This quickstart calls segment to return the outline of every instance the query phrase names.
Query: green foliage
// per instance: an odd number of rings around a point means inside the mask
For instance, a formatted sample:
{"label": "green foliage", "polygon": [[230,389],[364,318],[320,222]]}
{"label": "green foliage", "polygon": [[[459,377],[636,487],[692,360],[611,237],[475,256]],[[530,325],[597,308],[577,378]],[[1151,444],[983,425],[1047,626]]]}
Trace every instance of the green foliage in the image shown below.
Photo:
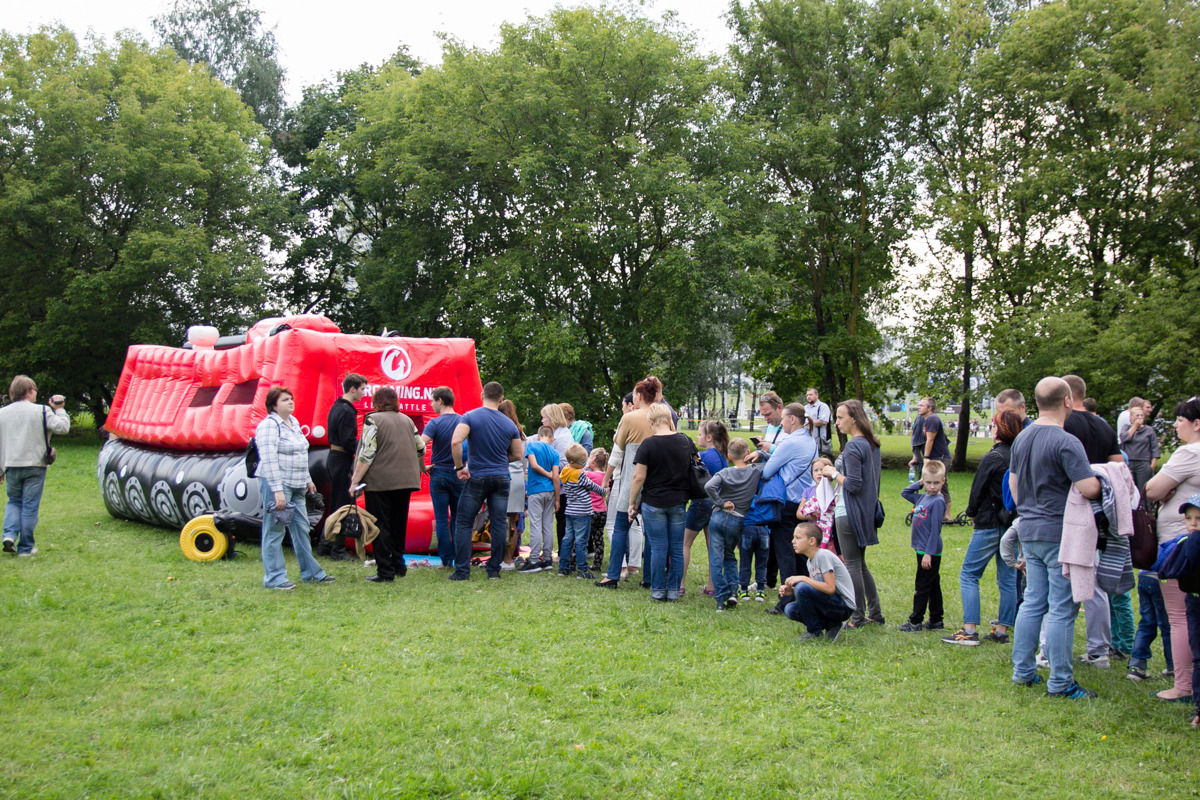
{"label": "green foliage", "polygon": [[152,25],[162,44],[173,49],[177,55],[192,64],[204,64],[212,75],[235,89],[253,112],[256,121],[270,132],[278,131],[284,112],[283,81],[285,72],[278,61],[278,47],[273,32],[263,29],[262,13],[246,0],[175,0],[169,11],[155,18]]}
{"label": "green foliage", "polygon": [[204,321],[228,329],[244,321],[246,309],[261,301],[262,210],[270,205],[263,169],[266,151],[255,124],[235,93],[165,52],[155,52],[137,40],[119,40],[113,47],[96,40],[83,47],[65,30],[45,30],[23,37],[0,34],[0,266],[6,288],[0,295],[0,372],[30,372],[47,388],[87,404],[101,423],[129,343],[181,341],[186,325]]}

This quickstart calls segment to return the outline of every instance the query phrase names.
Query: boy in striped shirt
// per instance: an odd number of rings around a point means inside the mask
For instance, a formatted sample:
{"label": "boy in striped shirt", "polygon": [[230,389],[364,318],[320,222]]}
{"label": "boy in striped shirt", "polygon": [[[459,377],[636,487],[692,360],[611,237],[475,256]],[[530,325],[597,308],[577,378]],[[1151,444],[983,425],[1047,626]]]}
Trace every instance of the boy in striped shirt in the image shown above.
{"label": "boy in striped shirt", "polygon": [[559,577],[568,577],[578,564],[577,578],[590,580],[595,577],[588,569],[586,556],[593,512],[591,493],[604,497],[608,492],[583,473],[588,452],[579,444],[571,444],[565,454],[567,464],[560,472],[561,484],[566,503],[566,528],[559,554]]}

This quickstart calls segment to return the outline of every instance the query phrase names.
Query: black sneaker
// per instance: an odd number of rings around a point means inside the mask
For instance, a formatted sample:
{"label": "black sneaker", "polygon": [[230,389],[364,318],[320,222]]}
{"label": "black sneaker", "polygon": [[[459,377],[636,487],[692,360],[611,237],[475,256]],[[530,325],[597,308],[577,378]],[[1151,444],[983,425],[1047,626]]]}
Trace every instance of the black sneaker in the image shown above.
{"label": "black sneaker", "polygon": [[1130,665],[1128,669],[1126,677],[1128,679],[1137,682],[1143,682],[1154,678],[1144,668]]}
{"label": "black sneaker", "polygon": [[838,623],[826,628],[824,632],[826,638],[831,642],[836,641],[839,637],[843,629],[843,623]]}
{"label": "black sneaker", "polygon": [[1110,661],[1127,661],[1129,657],[1129,654],[1124,652],[1117,648],[1109,647],[1108,654]]}
{"label": "black sneaker", "polygon": [[1010,636],[1006,633],[1000,633],[993,629],[993,631],[983,637],[983,640],[998,644],[1010,644]]}
{"label": "black sneaker", "polygon": [[597,576],[590,571],[586,568],[577,572],[576,577],[578,579],[594,580]]}
{"label": "black sneaker", "polygon": [[468,575],[460,575],[456,573],[452,573],[447,579],[451,581],[469,581],[470,579]]}
{"label": "black sneaker", "polygon": [[528,573],[530,574],[542,571],[542,562],[539,560],[530,558],[517,568],[517,571],[521,573]]}
{"label": "black sneaker", "polygon": [[980,642],[977,631],[968,631],[964,628],[960,628],[957,632],[951,635],[942,637],[941,641],[946,644],[966,646],[978,646]]}
{"label": "black sneaker", "polygon": [[944,630],[944,624],[941,622],[927,622],[924,626],[926,630],[937,631]]}
{"label": "black sneaker", "polygon": [[1074,681],[1071,686],[1066,690],[1062,692],[1050,692],[1048,696],[1074,700],[1087,700],[1094,699],[1099,696],[1097,692],[1083,687]]}
{"label": "black sneaker", "polygon": [[821,633],[806,632],[797,639],[797,641],[802,642],[808,642],[816,640],[821,638]]}
{"label": "black sneaker", "polygon": [[738,604],[737,598],[732,596],[726,600],[724,604],[724,608],[729,609],[735,609]]}
{"label": "black sneaker", "polygon": [[10,553],[16,553],[16,543],[14,539],[5,538],[3,541],[3,552]]}
{"label": "black sneaker", "polygon": [[911,633],[923,632],[925,630],[925,626],[921,623],[907,622],[898,626],[898,630],[902,632]]}

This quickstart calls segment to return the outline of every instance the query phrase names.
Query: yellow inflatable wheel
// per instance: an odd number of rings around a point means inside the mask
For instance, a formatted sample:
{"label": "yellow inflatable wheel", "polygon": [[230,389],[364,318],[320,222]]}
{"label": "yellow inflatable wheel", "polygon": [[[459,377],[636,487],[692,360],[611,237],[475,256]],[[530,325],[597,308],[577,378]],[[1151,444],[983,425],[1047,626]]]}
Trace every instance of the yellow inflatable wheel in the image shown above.
{"label": "yellow inflatable wheel", "polygon": [[216,528],[212,515],[203,515],[193,519],[183,527],[180,537],[180,548],[187,559],[198,562],[210,562],[218,560],[225,556],[229,544],[228,537]]}

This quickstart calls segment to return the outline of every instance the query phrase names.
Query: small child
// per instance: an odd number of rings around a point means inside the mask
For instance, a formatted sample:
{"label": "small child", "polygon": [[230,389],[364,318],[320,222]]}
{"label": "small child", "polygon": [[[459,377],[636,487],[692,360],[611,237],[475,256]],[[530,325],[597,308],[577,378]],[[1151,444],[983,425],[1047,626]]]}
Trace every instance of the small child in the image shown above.
{"label": "small child", "polygon": [[749,445],[744,439],[735,439],[728,444],[729,466],[720,470],[707,482],[705,489],[714,506],[708,525],[709,534],[708,538],[710,569],[718,611],[735,608],[738,602],[735,592],[738,587],[737,562],[734,550],[739,546],[743,527],[743,520],[755,496],[763,468],[763,464],[746,465],[745,460],[749,453]]}
{"label": "small child", "polygon": [[529,557],[519,571],[525,573],[533,573],[553,569],[554,515],[560,492],[560,470],[558,453],[552,446],[554,430],[548,426],[543,426],[539,429],[537,439],[526,442],[526,458],[529,464],[526,484],[527,522],[530,533],[530,550]]}
{"label": "small child", "polygon": [[[592,522],[588,545],[588,550],[592,559],[592,571],[598,573],[602,571],[603,560],[605,545],[605,529],[607,517],[607,506],[603,497],[593,495],[591,499],[593,512]],[[596,448],[589,454],[587,467],[584,474],[595,483],[602,484],[604,473],[607,467],[608,455],[604,448]]]}
{"label": "small child", "polygon": [[577,578],[591,580],[596,578],[587,566],[586,552],[592,523],[593,510],[590,492],[605,497],[608,492],[586,475],[583,470],[588,452],[576,442],[567,448],[565,454],[567,464],[561,471],[560,475],[563,492],[566,498],[566,528],[559,554],[559,575],[566,578],[573,571],[569,554],[574,553],[575,563],[578,567]]}
{"label": "small child", "polygon": [[792,541],[794,552],[807,558],[808,576],[797,575],[787,578],[780,590],[780,597],[793,596],[794,600],[785,606],[784,613],[790,619],[803,623],[808,631],[800,637],[800,641],[810,641],[824,636],[833,642],[838,638],[844,622],[850,618],[856,607],[855,593],[849,572],[841,560],[827,549],[820,548],[822,533],[814,523],[806,522],[796,526]]}
{"label": "small child", "polygon": [[798,508],[796,514],[798,520],[814,522],[822,532],[821,548],[831,550],[837,554],[836,536],[834,534],[834,510],[837,504],[837,495],[833,492],[833,498],[827,508],[822,509],[817,497],[817,491],[821,481],[828,481],[822,473],[825,467],[833,465],[832,461],[823,457],[817,457],[812,463],[813,486],[805,489],[803,499]]}
{"label": "small child", "polygon": [[[942,549],[941,529],[946,506],[945,496],[941,494],[945,481],[945,465],[941,462],[929,458],[923,465],[921,480],[902,491],[902,496],[914,505],[911,534],[911,544],[917,555],[917,569],[912,613],[907,622],[899,626],[899,630],[906,632],[943,629],[943,600],[940,585],[940,565]],[[929,620],[927,624],[921,624],[928,604]],[[924,496],[918,492],[924,488]]]}
{"label": "small child", "polygon": [[1161,630],[1161,643],[1168,671],[1174,672],[1170,635],[1170,625],[1167,616],[1158,574],[1150,570],[1139,570],[1137,581],[1140,620],[1137,627],[1126,678],[1138,682],[1148,680],[1154,677],[1147,670],[1148,662],[1152,656],[1151,646]]}

